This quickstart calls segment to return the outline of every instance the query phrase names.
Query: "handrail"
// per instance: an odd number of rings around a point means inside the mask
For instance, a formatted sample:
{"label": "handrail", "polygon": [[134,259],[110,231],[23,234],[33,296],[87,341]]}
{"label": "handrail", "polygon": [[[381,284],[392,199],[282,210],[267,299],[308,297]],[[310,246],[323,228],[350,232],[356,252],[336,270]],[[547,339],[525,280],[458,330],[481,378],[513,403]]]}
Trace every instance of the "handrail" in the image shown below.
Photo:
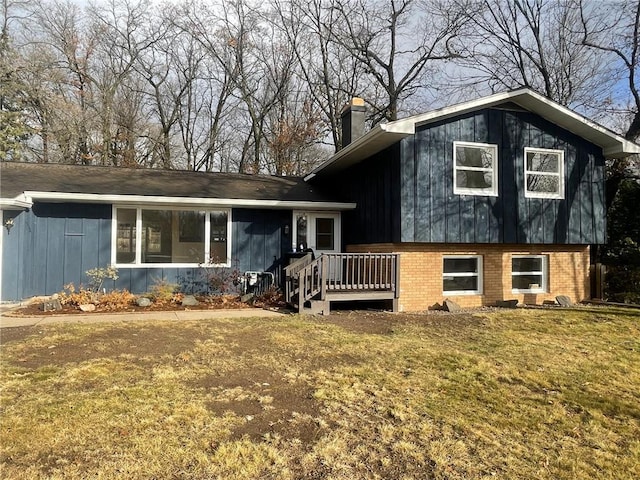
{"label": "handrail", "polygon": [[399,273],[398,262],[399,254],[389,253],[326,253],[314,260],[302,263],[300,259],[285,269],[287,280],[287,301],[292,304],[296,293],[298,306],[300,311],[307,300],[315,299],[325,300],[330,292],[342,293],[353,292],[392,292],[395,299],[399,298]]}
{"label": "handrail", "polygon": [[312,253],[307,253],[307,254],[298,259],[297,259],[283,269],[285,277],[285,299],[287,303],[292,303],[294,297],[299,291],[299,272],[310,263],[312,262]]}

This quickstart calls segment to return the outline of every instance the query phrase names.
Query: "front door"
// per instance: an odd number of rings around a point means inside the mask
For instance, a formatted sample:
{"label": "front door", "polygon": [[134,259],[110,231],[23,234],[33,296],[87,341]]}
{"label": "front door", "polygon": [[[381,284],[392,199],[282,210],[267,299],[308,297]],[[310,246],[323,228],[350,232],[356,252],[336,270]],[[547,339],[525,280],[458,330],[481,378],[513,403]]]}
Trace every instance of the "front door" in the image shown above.
{"label": "front door", "polygon": [[294,212],[294,243],[296,250],[311,248],[317,257],[324,253],[339,253],[341,249],[340,222],[340,213],[308,212]]}

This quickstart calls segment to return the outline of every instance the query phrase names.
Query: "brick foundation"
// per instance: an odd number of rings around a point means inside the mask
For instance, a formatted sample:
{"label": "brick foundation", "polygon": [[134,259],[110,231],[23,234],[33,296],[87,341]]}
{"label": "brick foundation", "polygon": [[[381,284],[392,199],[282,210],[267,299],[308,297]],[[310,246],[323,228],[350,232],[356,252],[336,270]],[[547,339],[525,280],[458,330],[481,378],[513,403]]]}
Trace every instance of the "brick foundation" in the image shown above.
{"label": "brick foundation", "polygon": [[[498,300],[518,299],[519,303],[532,304],[540,304],[545,300],[554,300],[557,295],[568,295],[574,302],[589,298],[589,267],[590,263],[589,246],[581,245],[529,245],[487,244],[426,244],[408,243],[406,244],[386,244],[348,245],[346,251],[356,253],[400,253],[400,288],[399,311],[420,311],[449,298],[464,307],[472,307],[492,305]],[[443,265],[443,255],[481,255],[483,259],[483,293],[478,295],[444,295],[442,289]],[[549,274],[547,293],[512,293],[511,259],[513,255],[529,255],[547,255]]]}

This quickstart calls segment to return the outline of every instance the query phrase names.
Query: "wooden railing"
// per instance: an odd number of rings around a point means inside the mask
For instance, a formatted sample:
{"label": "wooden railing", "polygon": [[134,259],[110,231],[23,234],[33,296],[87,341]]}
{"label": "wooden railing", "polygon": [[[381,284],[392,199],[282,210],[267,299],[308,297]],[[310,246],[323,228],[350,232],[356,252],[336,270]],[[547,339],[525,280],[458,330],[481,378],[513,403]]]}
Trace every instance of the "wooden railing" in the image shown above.
{"label": "wooden railing", "polygon": [[299,294],[300,287],[299,283],[300,271],[313,261],[312,253],[309,253],[283,268],[285,280],[285,298],[288,303],[293,303],[294,297]]}
{"label": "wooden railing", "polygon": [[372,299],[384,292],[388,292],[387,298],[399,298],[399,283],[398,254],[384,253],[331,253],[325,254],[314,260],[302,258],[285,268],[286,294],[287,301],[302,310],[305,302],[312,299],[325,300],[340,294],[342,299],[349,299],[349,293],[358,294],[358,299],[367,299],[367,293],[371,294]]}

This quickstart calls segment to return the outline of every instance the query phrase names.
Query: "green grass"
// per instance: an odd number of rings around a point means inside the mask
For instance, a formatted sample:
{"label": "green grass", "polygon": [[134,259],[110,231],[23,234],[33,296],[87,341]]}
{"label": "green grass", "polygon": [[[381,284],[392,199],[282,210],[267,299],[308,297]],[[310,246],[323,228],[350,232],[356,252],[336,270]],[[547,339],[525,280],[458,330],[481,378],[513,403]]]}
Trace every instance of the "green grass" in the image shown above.
{"label": "green grass", "polygon": [[333,322],[294,316],[280,319],[247,319],[192,322],[152,322],[34,327],[25,337],[2,345],[0,411],[0,478],[257,479],[325,478],[330,479],[529,479],[640,479],[640,310],[583,307],[570,310],[510,310],[459,315],[396,316],[380,314],[377,321],[391,323],[387,333],[363,333],[350,325],[346,314]]}

